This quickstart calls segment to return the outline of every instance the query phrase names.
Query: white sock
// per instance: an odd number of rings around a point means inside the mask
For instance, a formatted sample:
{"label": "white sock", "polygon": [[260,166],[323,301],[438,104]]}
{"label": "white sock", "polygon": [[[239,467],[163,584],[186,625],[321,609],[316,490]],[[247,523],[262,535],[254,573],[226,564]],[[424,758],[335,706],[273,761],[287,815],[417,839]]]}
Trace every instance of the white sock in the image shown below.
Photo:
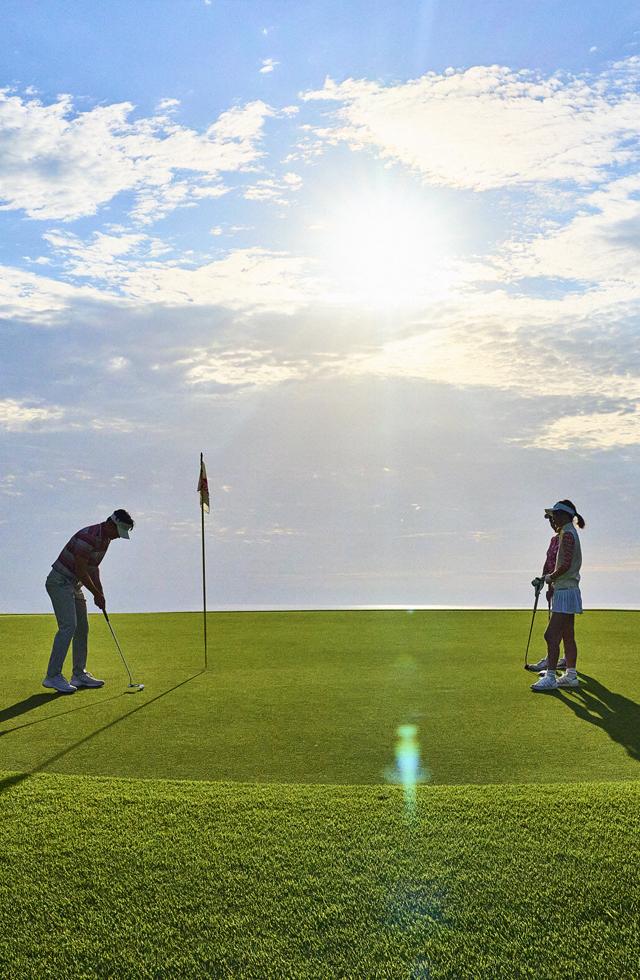
{"label": "white sock", "polygon": [[545,673],[546,673],[546,676],[551,677],[555,680],[556,678],[556,674],[555,670],[547,669]]}
{"label": "white sock", "polygon": [[575,668],[567,668],[566,673],[567,677],[571,679],[575,679],[577,676],[577,672]]}

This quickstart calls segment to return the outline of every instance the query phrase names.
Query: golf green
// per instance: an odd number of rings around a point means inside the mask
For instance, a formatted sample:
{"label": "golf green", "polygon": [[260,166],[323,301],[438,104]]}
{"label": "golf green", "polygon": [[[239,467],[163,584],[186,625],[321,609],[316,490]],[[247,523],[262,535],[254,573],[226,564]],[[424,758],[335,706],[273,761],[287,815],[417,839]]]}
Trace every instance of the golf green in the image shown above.
{"label": "golf green", "polygon": [[[210,614],[208,668],[204,672],[200,618],[195,614],[113,615],[113,626],[136,680],[146,683],[144,692],[126,695],[127,676],[105,623],[91,615],[90,669],[108,682],[102,690],[82,690],[72,696],[55,696],[41,688],[54,624],[53,616],[1,616],[0,629],[4,684],[0,712],[0,769],[18,771],[280,783],[379,784],[394,761],[397,728],[406,722],[417,725],[422,764],[431,784],[562,782],[637,779],[640,754],[640,679],[636,639],[640,613],[592,612],[578,622],[582,687],[577,691],[538,695],[529,690],[535,677],[521,669],[530,616],[526,612],[430,611],[366,611],[352,612]],[[543,619],[537,622],[530,654],[537,659],[542,651]]]}
{"label": "golf green", "polygon": [[[57,697],[40,688],[54,625],[52,616],[0,616],[0,645],[4,680],[0,712],[0,976],[18,980],[50,978],[388,978],[394,980],[491,980],[495,978],[640,978],[640,782],[640,693],[635,642],[640,613],[591,612],[578,623],[582,686],[578,691],[533,695],[522,660],[530,618],[526,612],[426,611],[210,614],[208,668],[204,670],[199,616],[195,614],[113,615],[113,625],[142,693],[126,694],[127,675],[102,618],[91,616],[90,670],[107,681],[104,689]],[[395,756],[399,725],[415,725],[423,779],[414,796],[399,784]],[[540,656],[544,619],[537,621],[530,656]]]}

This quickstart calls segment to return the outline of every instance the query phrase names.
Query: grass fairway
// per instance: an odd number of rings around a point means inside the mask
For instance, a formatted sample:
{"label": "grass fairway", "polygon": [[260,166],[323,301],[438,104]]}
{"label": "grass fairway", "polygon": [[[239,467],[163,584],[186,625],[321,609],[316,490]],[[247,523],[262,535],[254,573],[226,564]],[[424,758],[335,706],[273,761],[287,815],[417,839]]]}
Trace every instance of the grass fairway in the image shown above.
{"label": "grass fairway", "polygon": [[[526,612],[393,612],[220,614],[210,616],[209,670],[202,672],[198,616],[186,614],[113,616],[116,632],[144,693],[125,695],[126,677],[104,622],[93,616],[90,668],[109,682],[103,690],[56,698],[40,688],[51,638],[53,617],[0,616],[0,645],[4,679],[0,709],[0,977],[550,977],[640,977],[639,786],[640,732],[637,613],[589,613],[578,624],[584,687],[577,693],[533,695],[521,663],[530,618]],[[393,766],[397,726],[416,723],[424,768],[431,776],[418,792],[415,812],[408,811],[401,787],[384,783]],[[537,624],[532,655],[540,653],[543,616]]]}

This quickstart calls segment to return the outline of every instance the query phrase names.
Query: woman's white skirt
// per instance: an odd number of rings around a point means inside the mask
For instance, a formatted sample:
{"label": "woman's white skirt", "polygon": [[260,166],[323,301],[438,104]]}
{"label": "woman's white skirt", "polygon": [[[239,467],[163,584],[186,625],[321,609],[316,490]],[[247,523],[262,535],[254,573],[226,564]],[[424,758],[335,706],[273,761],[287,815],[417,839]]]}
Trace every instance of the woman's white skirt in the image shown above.
{"label": "woman's white skirt", "polygon": [[569,614],[580,614],[583,612],[580,588],[574,588],[556,589],[553,593],[551,610],[553,612]]}

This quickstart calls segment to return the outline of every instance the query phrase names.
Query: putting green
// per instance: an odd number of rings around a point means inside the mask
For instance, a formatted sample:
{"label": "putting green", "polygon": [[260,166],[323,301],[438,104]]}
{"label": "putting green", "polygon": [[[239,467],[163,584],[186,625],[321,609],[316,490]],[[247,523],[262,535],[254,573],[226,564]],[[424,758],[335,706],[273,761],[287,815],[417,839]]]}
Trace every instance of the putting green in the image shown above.
{"label": "putting green", "polygon": [[[114,615],[113,624],[143,693],[126,695],[126,675],[101,617],[91,617],[91,669],[108,681],[104,689],[56,697],[40,688],[53,630],[52,616],[0,616],[4,684],[0,720],[0,976],[28,980],[50,977],[284,978],[387,977],[402,980],[483,980],[552,977],[640,977],[639,795],[640,697],[636,647],[638,613],[590,613],[578,624],[583,686],[578,692],[534,696],[520,660],[530,621],[527,612],[447,612],[211,614],[209,668],[203,672],[199,615]],[[398,725],[414,723],[428,780],[411,799],[399,785],[382,785],[393,768]],[[531,654],[540,655],[544,617],[537,624]]]}
{"label": "putting green", "polygon": [[[209,670],[202,671],[201,616],[194,614],[113,615],[112,622],[136,680],[146,683],[143,693],[125,694],[127,677],[105,623],[91,615],[89,668],[108,682],[100,691],[83,690],[70,697],[51,695],[40,686],[55,625],[52,616],[0,616],[3,685],[0,706],[0,769],[17,772],[50,772],[132,777],[317,784],[380,784],[393,766],[397,727],[407,722],[417,725],[422,764],[432,784],[558,783],[637,779],[640,756],[640,678],[637,668],[638,612],[589,612],[577,622],[583,685],[579,691],[535,696],[528,687],[535,678],[522,670],[522,657],[531,615],[523,611],[361,611],[301,613],[222,613],[209,615]],[[531,658],[542,655],[543,615],[536,621]]]}

